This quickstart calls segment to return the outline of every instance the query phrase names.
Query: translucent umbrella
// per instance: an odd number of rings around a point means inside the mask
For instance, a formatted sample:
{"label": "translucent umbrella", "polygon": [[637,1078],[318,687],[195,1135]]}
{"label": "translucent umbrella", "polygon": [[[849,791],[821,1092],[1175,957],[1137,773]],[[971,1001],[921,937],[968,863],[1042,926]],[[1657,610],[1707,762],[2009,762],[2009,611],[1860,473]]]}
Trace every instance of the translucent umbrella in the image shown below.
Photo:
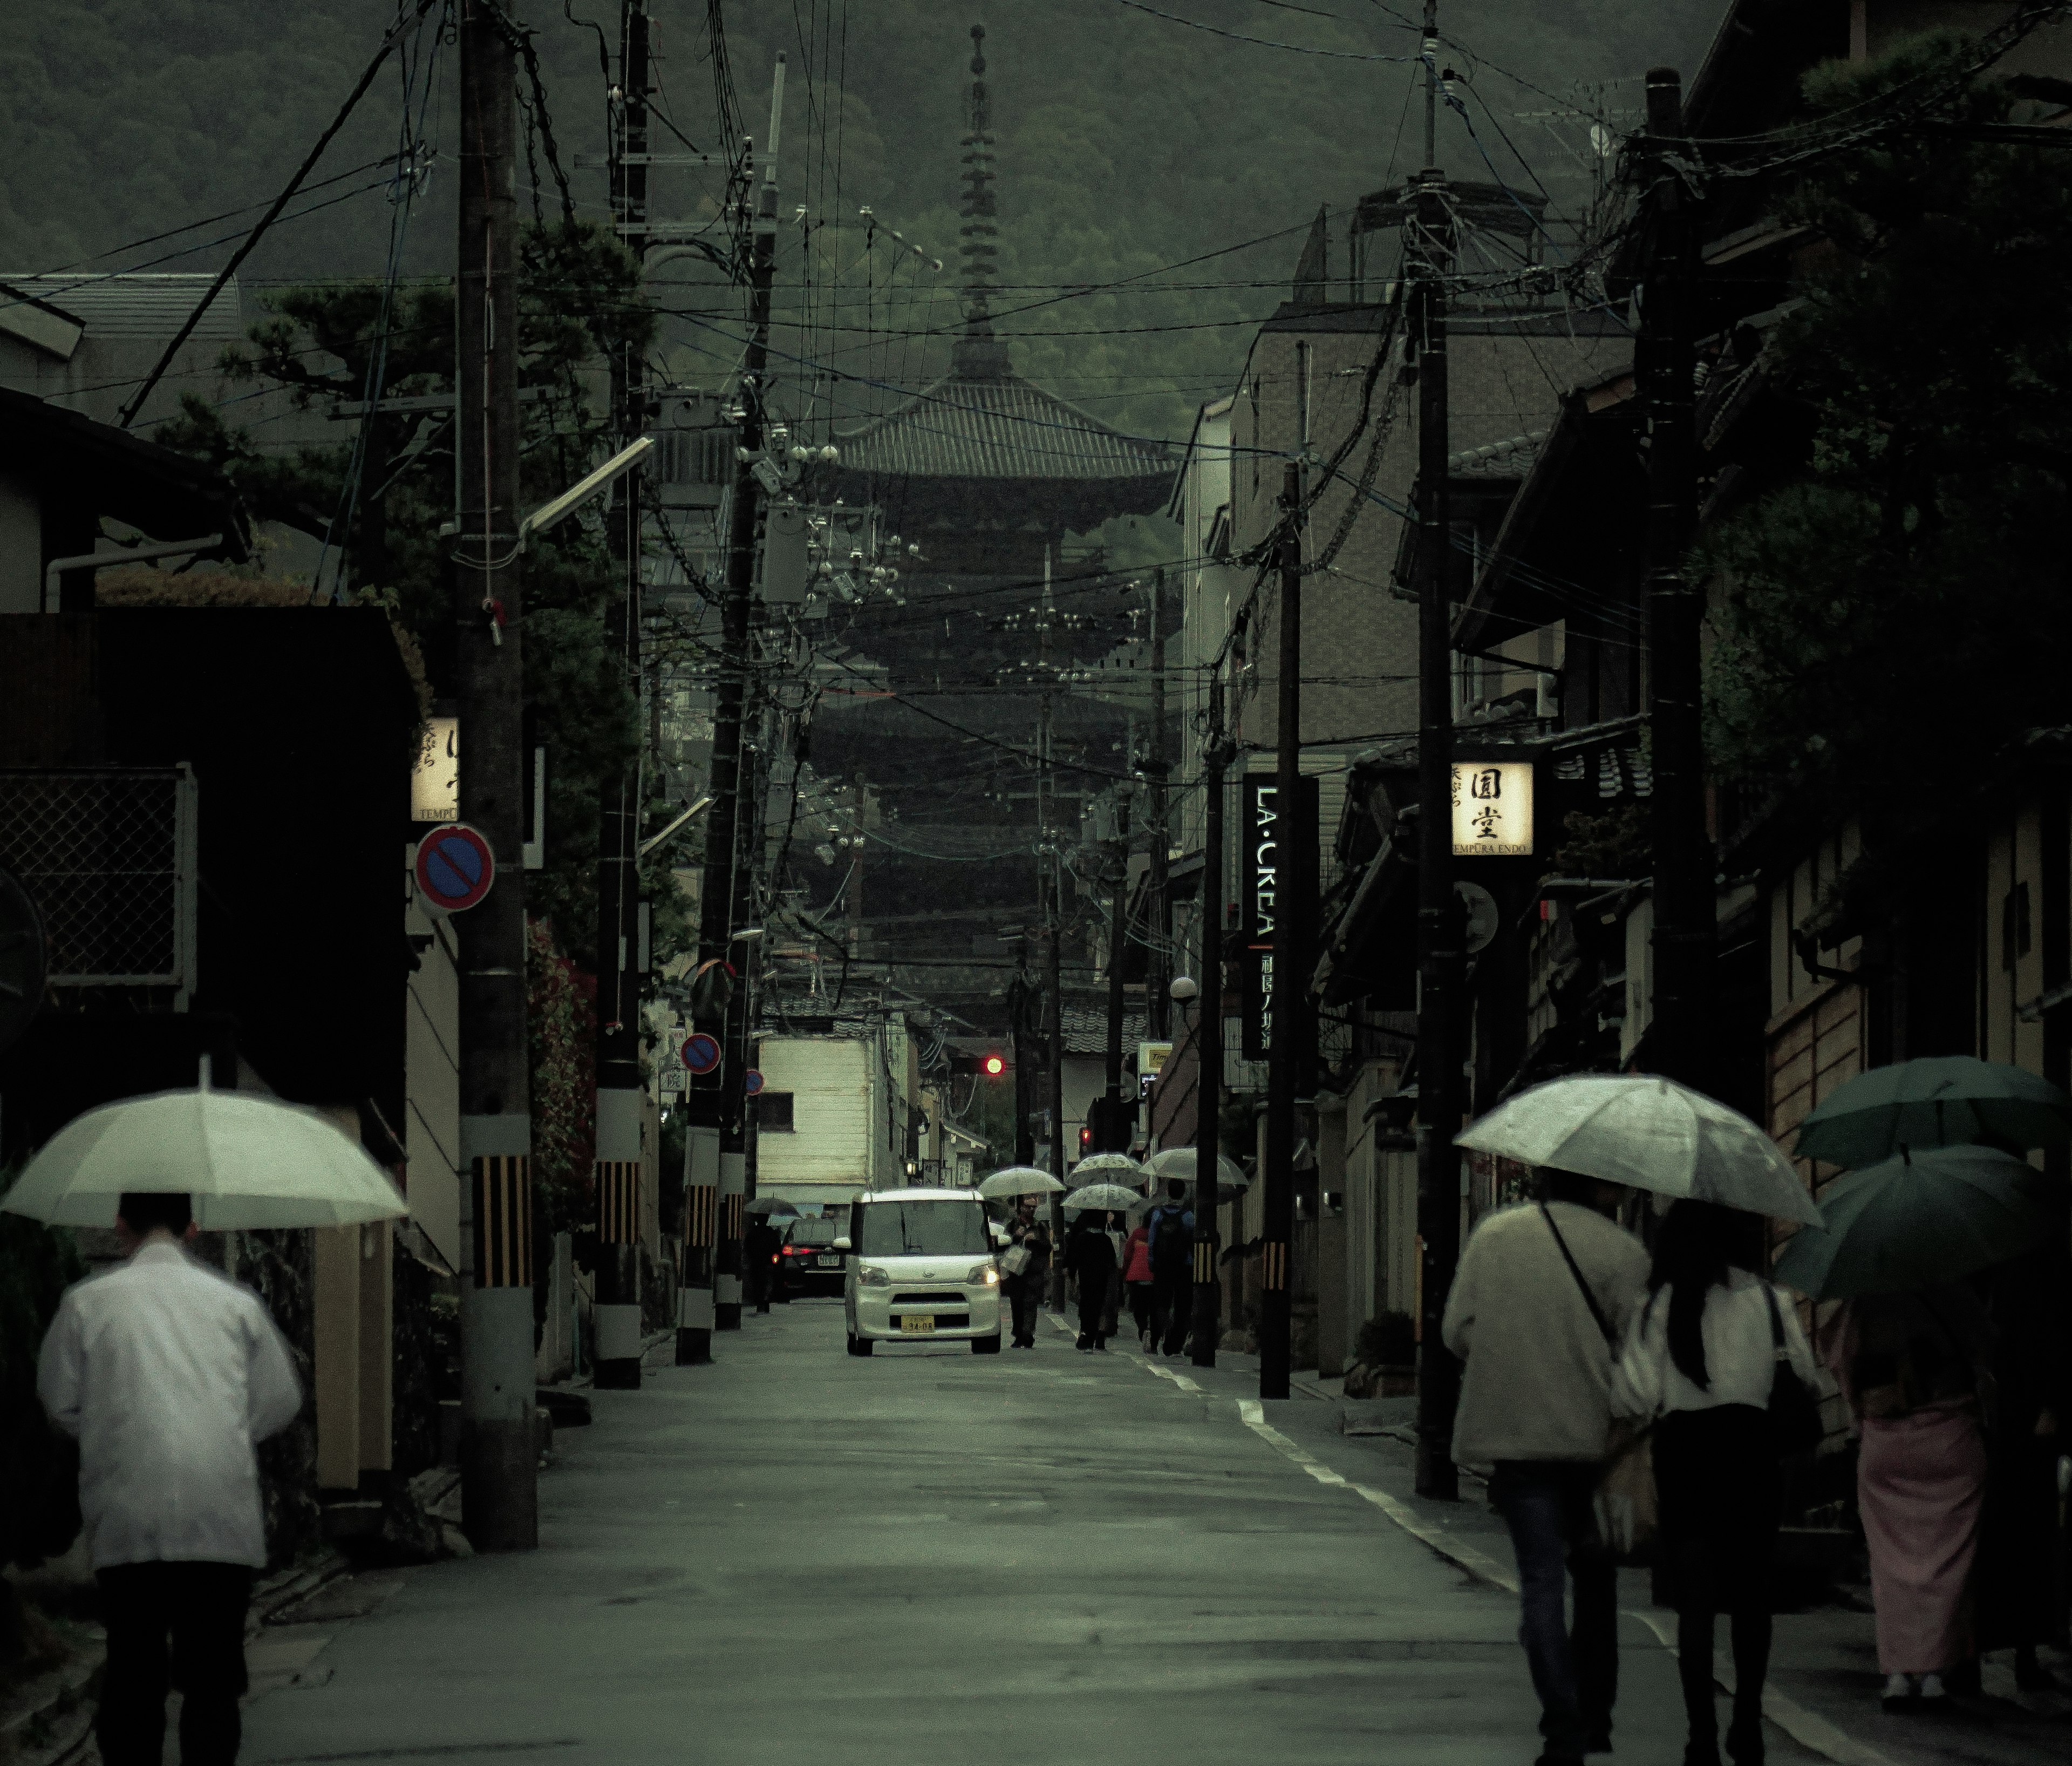
{"label": "translucent umbrella", "polygon": [[[1190,1146],[1170,1147],[1151,1155],[1145,1163],[1147,1170],[1161,1179],[1178,1179],[1192,1185],[1197,1168],[1197,1149]],[[1219,1154],[1217,1162],[1219,1188],[1243,1190],[1249,1182],[1242,1167],[1227,1156]]]}
{"label": "translucent umbrella", "polygon": [[1994,1148],[1960,1146],[1904,1155],[1852,1173],[1827,1188],[1821,1200],[1823,1225],[1801,1227],[1779,1256],[1774,1270],[1778,1280],[1817,1299],[1918,1291],[1952,1282],[2033,1249],[2050,1229],[2042,1177],[2023,1161]]}
{"label": "translucent umbrella", "polygon": [[1895,1156],[1903,1148],[1918,1150],[1990,1142],[2023,1149],[2059,1146],[2072,1140],[2072,1097],[2049,1081],[2011,1065],[1960,1056],[1920,1058],[1868,1070],[1846,1082],[1813,1109],[1799,1126],[1797,1155],[1852,1168],[1865,1168]]}
{"label": "translucent umbrella", "polygon": [[992,1200],[1028,1195],[1061,1192],[1066,1186],[1049,1173],[1028,1165],[1003,1168],[985,1179],[977,1187],[979,1196]]}
{"label": "translucent umbrella", "polygon": [[1106,1151],[1092,1154],[1077,1161],[1071,1173],[1075,1180],[1141,1183],[1147,1175],[1145,1167],[1125,1153]]}
{"label": "translucent umbrella", "polygon": [[773,1218],[799,1217],[800,1212],[796,1206],[787,1200],[772,1196],[759,1196],[746,1204],[744,1213],[751,1216],[763,1216]]}
{"label": "translucent umbrella", "polygon": [[105,1105],[76,1118],[44,1146],[0,1202],[0,1208],[58,1225],[113,1226],[120,1196],[127,1192],[187,1192],[192,1198],[195,1222],[204,1230],[253,1229],[346,1225],[406,1216],[408,1205],[388,1175],[353,1139],[316,1112],[259,1093],[214,1090],[205,1081],[199,1089],[153,1094]]}
{"label": "translucent umbrella", "polygon": [[1063,1207],[1068,1211],[1091,1209],[1112,1212],[1125,1212],[1146,1200],[1136,1190],[1113,1183],[1101,1182],[1090,1184],[1072,1192],[1064,1198]]}
{"label": "translucent umbrella", "polygon": [[1556,1079],[1529,1089],[1492,1110],[1457,1138],[1457,1144],[1536,1166],[1560,1168],[1670,1196],[1709,1201],[1733,1208],[1818,1225],[1822,1217],[1789,1159],[1757,1124],[1716,1100],[1657,1076],[1589,1074]]}

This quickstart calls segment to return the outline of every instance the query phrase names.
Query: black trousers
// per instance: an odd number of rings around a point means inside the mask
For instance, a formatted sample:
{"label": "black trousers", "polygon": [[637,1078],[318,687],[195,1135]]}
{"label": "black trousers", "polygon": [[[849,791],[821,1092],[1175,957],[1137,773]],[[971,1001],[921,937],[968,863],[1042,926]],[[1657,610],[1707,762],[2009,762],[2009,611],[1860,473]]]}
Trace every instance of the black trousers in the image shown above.
{"label": "black trousers", "polygon": [[253,1572],[246,1566],[214,1562],[156,1562],[113,1566],[97,1572],[105,1609],[106,1661],[96,1729],[104,1766],[159,1766],[163,1746],[166,1697],[171,1684],[184,1694],[179,1727],[182,1766],[232,1766],[242,1738],[239,1700],[248,1686],[244,1652],[245,1625]]}
{"label": "black trousers", "polygon": [[1153,1350],[1170,1356],[1178,1355],[1184,1347],[1191,1319],[1194,1299],[1194,1282],[1190,1267],[1153,1276]]}
{"label": "black trousers", "polygon": [[1012,1328],[1015,1342],[1034,1342],[1043,1287],[1047,1280],[1047,1271],[1031,1270],[1009,1278],[1011,1284],[1009,1291],[1012,1318]]}

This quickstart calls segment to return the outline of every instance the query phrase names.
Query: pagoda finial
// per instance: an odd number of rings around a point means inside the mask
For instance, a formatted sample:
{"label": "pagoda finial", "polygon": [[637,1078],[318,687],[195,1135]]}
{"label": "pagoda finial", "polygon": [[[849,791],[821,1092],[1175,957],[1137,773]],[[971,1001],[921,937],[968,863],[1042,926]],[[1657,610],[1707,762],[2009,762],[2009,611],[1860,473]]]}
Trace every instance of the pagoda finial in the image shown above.
{"label": "pagoda finial", "polygon": [[985,32],[983,24],[974,24],[969,31],[974,49],[971,60],[970,131],[963,139],[964,224],[960,228],[965,331],[952,349],[952,374],[964,379],[999,379],[1011,372],[1008,349],[991,331],[989,304],[996,267],[997,227],[992,158],[993,143],[983,45]]}

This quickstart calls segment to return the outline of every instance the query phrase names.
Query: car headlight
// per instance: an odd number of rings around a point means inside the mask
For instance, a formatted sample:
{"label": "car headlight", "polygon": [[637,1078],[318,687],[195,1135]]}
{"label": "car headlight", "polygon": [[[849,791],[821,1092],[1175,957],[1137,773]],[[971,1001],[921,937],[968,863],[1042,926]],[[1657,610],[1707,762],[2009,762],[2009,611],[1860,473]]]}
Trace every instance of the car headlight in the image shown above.
{"label": "car headlight", "polygon": [[859,1265],[857,1278],[860,1286],[883,1286],[890,1285],[890,1273],[882,1266]]}
{"label": "car headlight", "polygon": [[997,1285],[1001,1278],[997,1264],[989,1260],[983,1263],[974,1266],[965,1277],[966,1285]]}

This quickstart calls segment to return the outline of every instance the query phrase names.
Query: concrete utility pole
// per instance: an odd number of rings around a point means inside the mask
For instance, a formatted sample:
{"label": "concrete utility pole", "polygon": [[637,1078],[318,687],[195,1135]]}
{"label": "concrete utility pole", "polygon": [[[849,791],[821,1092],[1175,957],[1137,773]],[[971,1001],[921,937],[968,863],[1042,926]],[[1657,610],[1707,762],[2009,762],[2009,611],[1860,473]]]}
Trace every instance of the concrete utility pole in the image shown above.
{"label": "concrete utility pole", "polygon": [[1203,751],[1206,818],[1200,883],[1201,935],[1195,1044],[1198,1056],[1193,1361],[1198,1366],[1214,1367],[1219,1332],[1219,1114],[1223,1073],[1224,894],[1224,777],[1231,752],[1223,732],[1223,685],[1219,672],[1209,682],[1208,739]]}
{"label": "concrete utility pole", "polygon": [[[1127,1151],[1130,1137],[1130,1118],[1124,1114],[1122,1093],[1123,1047],[1125,1019],[1123,960],[1127,939],[1127,908],[1130,826],[1131,791],[1128,780],[1117,780],[1115,788],[1118,842],[1122,858],[1112,902],[1108,961],[1104,1109],[1095,1151]],[[1125,755],[1134,752],[1133,733],[1125,746]]]}
{"label": "concrete utility pole", "polygon": [[[639,1063],[642,978],[639,972],[640,763],[634,760],[601,803],[598,897],[594,1188],[598,1245],[594,1310],[594,1385],[600,1389],[636,1389],[640,1385],[642,1321],[639,1289],[639,1198],[645,1097]],[[623,240],[638,260],[646,250],[649,23],[645,0],[623,0],[620,59],[620,95],[610,158],[611,204]],[[607,532],[618,579],[606,611],[606,637],[631,692],[639,691],[643,516],[638,473],[626,473],[615,482]],[[611,360],[611,408],[618,447],[630,445],[645,429],[645,373],[640,350],[622,347]]]}
{"label": "concrete utility pole", "polygon": [[453,554],[456,627],[454,684],[460,709],[459,813],[484,838],[497,862],[496,881],[480,904],[458,916],[461,1202],[462,1404],[460,1454],[464,1530],[477,1551],[528,1550],[537,1546],[532,1229],[523,841],[522,621],[517,548],[520,515],[515,60],[499,14],[482,0],[462,0],[458,34],[461,121],[456,342],[460,529]]}
{"label": "concrete utility pole", "polygon": [[1453,678],[1448,552],[1450,534],[1445,277],[1451,266],[1445,173],[1437,167],[1436,121],[1440,79],[1436,0],[1426,0],[1424,50],[1426,64],[1425,163],[1416,204],[1416,293],[1420,409],[1416,565],[1419,608],[1419,969],[1417,1080],[1418,1224],[1421,1258],[1416,1488],[1420,1495],[1448,1500],[1458,1496],[1450,1444],[1459,1368],[1441,1340],[1441,1325],[1459,1251],[1460,1155],[1453,1142],[1461,1123],[1460,1046],[1457,1023],[1462,966],[1461,910],[1454,892],[1452,817]]}
{"label": "concrete utility pole", "polygon": [[1170,877],[1169,780],[1165,638],[1165,572],[1162,566],[1154,570],[1150,593],[1152,712],[1150,751],[1144,769],[1148,783],[1149,858],[1146,898],[1151,944],[1148,968],[1147,1019],[1149,1034],[1156,1041],[1171,1038],[1171,1003],[1169,990],[1173,974]]}
{"label": "concrete utility pole", "polygon": [[860,772],[855,775],[853,786],[853,855],[848,884],[846,908],[848,951],[852,963],[861,962],[863,954],[864,916],[864,893],[865,877],[865,829],[868,802],[866,776]]}
{"label": "concrete utility pole", "polygon": [[1717,992],[1716,853],[1707,822],[1701,725],[1700,641],[1705,608],[1702,588],[1688,580],[1684,567],[1696,524],[1693,361],[1690,309],[1695,269],[1690,197],[1663,155],[1683,134],[1680,82],[1675,69],[1654,68],[1646,77],[1650,216],[1638,351],[1648,416],[1650,506],[1646,538],[1649,669],[1654,787],[1651,814],[1653,852],[1654,1017],[1649,1031],[1652,1070],[1703,1090],[1712,1087],[1712,1033]]}
{"label": "concrete utility pole", "polygon": [[[1013,1067],[1015,1134],[1013,1163],[1026,1167],[1033,1165],[1034,1156],[1034,1071],[1032,1062],[1038,1041],[1032,1019],[1034,987],[1028,968],[1028,940],[1026,934],[1015,941],[1016,972],[1009,990],[1014,1053]],[[1042,883],[1038,875],[1038,916],[1042,911]]]}
{"label": "concrete utility pole", "polygon": [[1270,1400],[1289,1396],[1292,1366],[1292,1253],[1297,1098],[1309,1077],[1303,1071],[1306,1041],[1300,1026],[1307,1012],[1308,974],[1306,928],[1315,904],[1305,880],[1314,867],[1315,830],[1301,813],[1301,467],[1293,460],[1286,463],[1281,502],[1283,529],[1279,545],[1280,587],[1276,787],[1277,891],[1272,953],[1272,1024],[1264,1170],[1262,1263],[1259,1341],[1260,1398]]}
{"label": "concrete utility pole", "polygon": [[[1038,783],[1039,908],[1046,946],[1045,1040],[1050,1126],[1048,1161],[1051,1175],[1063,1185],[1066,1167],[1062,1078],[1065,1031],[1061,975],[1061,944],[1063,928],[1062,873],[1051,834],[1053,715],[1050,655],[1054,613],[1050,548],[1046,541],[1039,624],[1039,679],[1043,682],[1039,722]],[[1054,1248],[1050,1275],[1050,1303],[1061,1310],[1065,1303],[1066,1275],[1063,1253],[1065,1222],[1062,1188],[1051,1195],[1050,1209]]]}
{"label": "concrete utility pole", "polygon": [[[715,694],[712,797],[701,886],[700,941],[701,961],[733,961],[736,913],[750,907],[735,899],[739,860],[737,848],[748,821],[742,805],[744,711],[751,667],[751,603],[762,498],[758,477],[766,425],[767,375],[776,228],[776,161],[786,60],[780,53],[774,72],[771,117],[757,197],[751,254],[750,328],[740,380],[739,467],[731,496],[718,678]],[[691,1127],[719,1130],[717,1240],[709,1273],[713,1330],[738,1326],[741,1296],[739,1265],[742,1198],[746,1180],[743,1079],[746,1064],[746,989],[736,986],[724,1010],[708,1009],[697,1027],[719,1039],[723,1053],[717,1085],[686,1092],[686,1115]]]}

